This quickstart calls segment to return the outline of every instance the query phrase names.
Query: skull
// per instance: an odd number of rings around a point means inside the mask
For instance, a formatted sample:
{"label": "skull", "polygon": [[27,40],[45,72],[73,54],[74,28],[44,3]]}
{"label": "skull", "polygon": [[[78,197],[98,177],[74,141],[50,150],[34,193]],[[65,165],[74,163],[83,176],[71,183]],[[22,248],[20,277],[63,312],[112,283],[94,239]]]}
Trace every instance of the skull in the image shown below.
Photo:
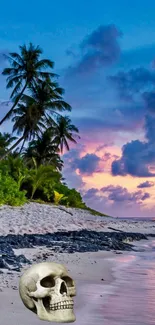
{"label": "skull", "polygon": [[74,302],[72,297],[76,295],[76,291],[75,284],[73,280],[69,275],[64,265],[59,264],[51,262],[42,262],[44,263],[35,264],[30,267],[21,277],[19,283],[19,293],[22,300],[25,306],[32,311],[37,314],[40,319],[53,322],[73,322],[76,320],[75,315],[73,310],[73,306]]}

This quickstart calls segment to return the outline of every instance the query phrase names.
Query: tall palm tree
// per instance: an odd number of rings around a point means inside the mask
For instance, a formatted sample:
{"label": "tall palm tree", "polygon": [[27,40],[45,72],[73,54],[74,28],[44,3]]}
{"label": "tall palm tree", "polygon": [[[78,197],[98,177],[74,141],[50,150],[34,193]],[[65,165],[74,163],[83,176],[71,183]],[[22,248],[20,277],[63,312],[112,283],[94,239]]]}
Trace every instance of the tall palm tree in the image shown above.
{"label": "tall palm tree", "polygon": [[53,129],[46,129],[45,132],[40,135],[42,136],[38,136],[37,139],[30,142],[29,145],[22,154],[25,161],[32,165],[32,158],[36,158],[35,159],[37,166],[49,164],[54,166],[57,170],[62,170],[63,164],[63,162],[60,157],[58,151],[57,146],[53,141],[54,136],[53,131]]}
{"label": "tall palm tree", "polygon": [[33,138],[35,138],[36,134],[42,130],[40,129],[45,127],[44,126],[43,116],[42,112],[38,110],[37,104],[32,99],[28,97],[28,98],[23,99],[23,102],[19,103],[17,108],[15,110],[16,117],[15,115],[12,120],[14,122],[13,131],[17,133],[17,135],[21,135],[21,136],[9,149],[0,159],[0,160],[3,159],[15,148],[23,141],[29,141]]}
{"label": "tall palm tree", "polygon": [[[27,48],[25,45],[19,47],[20,51],[20,54],[16,53],[11,53],[8,55],[6,57],[10,63],[11,67],[3,69],[2,75],[7,76],[7,88],[11,88],[14,87],[10,97],[13,101],[13,105],[7,113],[0,122],[0,125],[7,119],[10,117],[15,107],[21,98],[24,92],[27,87],[31,87],[36,81],[41,80],[47,80],[51,78],[56,77],[56,74],[46,71],[47,69],[51,69],[54,67],[54,63],[50,60],[46,59],[39,59],[42,53],[42,49],[38,46],[35,47],[31,42]],[[43,68],[45,71],[42,71]]]}
{"label": "tall palm tree", "polygon": [[56,135],[54,139],[54,142],[57,143],[57,146],[60,147],[60,152],[63,153],[64,147],[68,150],[69,150],[69,146],[68,141],[76,143],[75,137],[80,138],[78,135],[79,131],[77,127],[71,123],[71,119],[67,116],[60,116],[58,115],[56,120],[55,131]]}

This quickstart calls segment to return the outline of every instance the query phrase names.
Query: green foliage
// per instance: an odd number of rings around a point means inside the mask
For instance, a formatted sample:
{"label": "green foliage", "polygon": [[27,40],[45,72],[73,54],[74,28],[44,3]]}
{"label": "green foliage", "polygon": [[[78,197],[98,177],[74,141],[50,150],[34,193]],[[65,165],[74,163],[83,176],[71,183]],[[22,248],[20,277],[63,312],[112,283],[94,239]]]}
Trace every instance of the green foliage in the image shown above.
{"label": "green foliage", "polygon": [[26,201],[25,193],[24,191],[20,191],[18,185],[16,181],[8,175],[2,175],[1,171],[0,174],[0,204],[6,204],[14,206],[18,206],[24,204]]}
{"label": "green foliage", "polygon": [[9,155],[7,158],[7,159],[0,161],[0,171],[1,171],[3,175],[8,175],[14,179],[17,183],[18,184],[18,188],[20,189],[23,182],[27,177],[28,175],[28,170],[24,164],[24,163],[23,159],[18,156],[14,158],[12,155]]}
{"label": "green foliage", "polygon": [[82,200],[82,198],[79,192],[78,192],[74,189],[70,189],[65,185],[61,183],[57,183],[54,189],[60,193],[64,194],[65,197],[64,198],[62,202],[62,204],[69,206],[69,207],[84,208],[86,207],[85,203]]}
{"label": "green foliage", "polygon": [[[12,119],[13,124],[12,133],[0,133],[0,204],[22,205],[26,201],[26,197],[29,199],[36,199],[39,203],[43,201],[58,204],[60,203],[69,207],[73,207],[87,209],[80,194],[74,189],[69,189],[66,184],[62,184],[63,178],[61,172],[63,165],[60,153],[63,153],[65,147],[68,151],[70,142],[76,143],[76,139],[79,139],[79,130],[72,122],[69,116],[62,116],[61,113],[66,111],[70,112],[72,108],[63,98],[64,91],[55,79],[56,74],[52,71],[54,64],[51,60],[41,58],[42,52],[41,48],[30,43],[28,46],[24,45],[19,47],[19,53],[11,53],[5,56],[9,63],[9,66],[3,70],[2,75],[6,76],[7,88],[12,90],[10,97],[12,103],[11,107],[0,122],[0,126],[6,119]],[[26,150],[23,146],[26,145]]]}
{"label": "green foliage", "polygon": [[35,199],[34,201],[42,204],[47,202],[51,203],[64,205],[68,207],[72,207],[84,209],[89,210],[93,214],[104,215],[100,213],[87,207],[83,201],[81,196],[79,192],[74,189],[69,189],[66,184],[62,183],[63,179],[62,174],[56,170],[56,168],[52,165],[42,165],[38,166],[35,159],[33,158],[33,163],[34,167],[30,169],[27,168],[23,159],[18,155],[14,156],[10,154],[6,159],[0,161],[0,205],[5,204],[17,206],[23,204],[27,201],[26,197],[31,199]]}
{"label": "green foliage", "polygon": [[37,189],[42,189],[44,188],[44,184],[49,183],[50,181],[52,182],[57,173],[51,165],[46,165],[48,166],[41,165],[38,167],[36,163],[35,159],[33,159],[35,168],[30,170],[27,178],[30,183],[32,188],[31,199],[33,198],[35,193]]}

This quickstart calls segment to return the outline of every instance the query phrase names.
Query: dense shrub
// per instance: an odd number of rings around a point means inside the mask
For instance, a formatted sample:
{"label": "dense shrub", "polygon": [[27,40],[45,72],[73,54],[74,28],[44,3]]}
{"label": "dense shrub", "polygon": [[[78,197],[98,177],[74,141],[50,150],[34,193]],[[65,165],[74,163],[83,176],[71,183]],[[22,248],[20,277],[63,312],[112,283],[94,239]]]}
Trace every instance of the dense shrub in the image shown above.
{"label": "dense shrub", "polygon": [[2,175],[1,171],[0,174],[0,204],[6,204],[14,206],[18,206],[24,204],[26,201],[25,193],[24,191],[20,191],[17,183],[13,178],[8,175]]}
{"label": "dense shrub", "polygon": [[28,169],[25,165],[23,159],[19,157],[14,157],[10,155],[7,159],[0,161],[0,204],[20,205],[26,202],[26,198],[29,199],[34,199],[52,203],[57,204],[61,204],[69,207],[86,208],[85,202],[83,203],[81,195],[74,189],[69,189],[66,184],[61,183],[63,179],[60,172],[56,170],[53,166],[49,165],[43,165],[37,166],[34,159],[34,168]]}

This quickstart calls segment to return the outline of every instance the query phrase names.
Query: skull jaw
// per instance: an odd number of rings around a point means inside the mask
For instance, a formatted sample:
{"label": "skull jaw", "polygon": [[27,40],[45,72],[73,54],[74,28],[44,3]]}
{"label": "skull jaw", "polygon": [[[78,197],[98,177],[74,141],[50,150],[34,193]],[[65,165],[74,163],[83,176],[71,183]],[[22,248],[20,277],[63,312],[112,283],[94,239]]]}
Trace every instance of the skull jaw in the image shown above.
{"label": "skull jaw", "polygon": [[33,300],[37,309],[37,314],[39,318],[39,319],[52,322],[67,323],[74,322],[76,319],[73,309],[67,309],[51,311],[48,312],[45,308],[43,304],[42,299],[38,299],[38,301]]}

